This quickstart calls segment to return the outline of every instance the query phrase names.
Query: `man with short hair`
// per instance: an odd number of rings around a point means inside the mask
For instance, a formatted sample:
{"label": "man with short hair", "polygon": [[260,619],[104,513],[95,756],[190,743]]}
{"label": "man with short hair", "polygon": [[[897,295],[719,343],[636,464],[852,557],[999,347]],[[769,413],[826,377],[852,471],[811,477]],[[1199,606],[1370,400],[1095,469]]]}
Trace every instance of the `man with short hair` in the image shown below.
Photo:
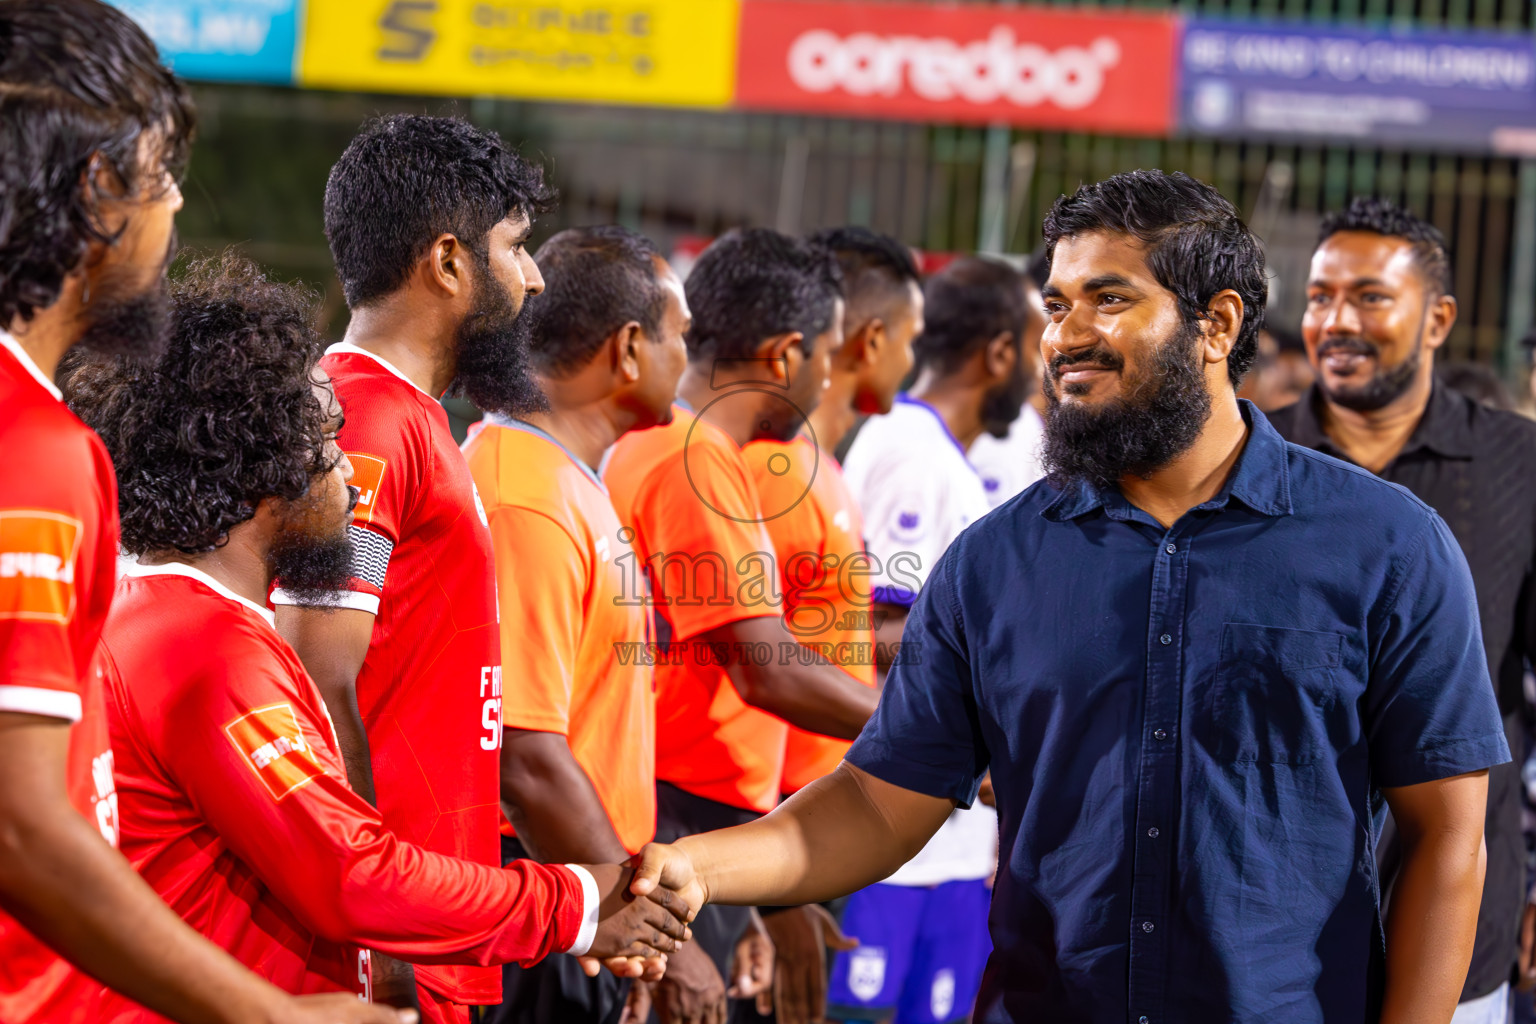
{"label": "man with short hair", "polygon": [[[772,809],[780,797],[787,726],[844,739],[855,737],[877,704],[876,693],[819,656],[783,658],[798,645],[784,618],[774,549],[763,522],[784,509],[763,507],[741,448],[757,438],[792,439],[826,390],[830,358],[841,342],[841,276],[830,252],[767,229],[729,232],[704,251],[685,284],[692,323],[687,335],[688,362],[678,387],[679,402],[671,424],[625,435],[614,447],[605,476],[619,521],[633,531],[630,594],[650,582],[664,651],[656,667],[658,836],[668,839],[752,819]],[[771,910],[764,925],[776,950],[773,1000],[780,1022],[794,1024],[819,1018],[825,997],[825,943],[840,940],[821,907]],[[715,907],[695,923],[695,934],[724,977],[740,980],[739,966],[761,955],[762,944],[747,912]]]}
{"label": "man with short hair", "polygon": [[[918,378],[889,415],[868,421],[847,454],[849,484],[866,513],[869,555],[881,568],[873,578],[882,634],[894,641],[934,565],[964,528],[990,510],[984,482],[966,454],[982,434],[1005,437],[1026,401],[1031,370],[1027,347],[1030,324],[1024,277],[1002,261],[965,256],[927,280],[923,331],[916,340]],[[923,1024],[944,1024],[965,1018],[975,999],[989,948],[986,923],[990,879],[996,868],[997,817],[989,806],[958,810],[917,856],[880,883],[851,896],[843,925],[860,939],[860,949],[840,954],[834,966],[832,1004],[838,1019],[902,1020]]]}
{"label": "man with short hair", "polygon": [[[530,355],[549,409],[485,419],[464,449],[488,518],[497,574],[504,694],[501,794],[513,830],[501,841],[503,861],[623,863],[655,835],[655,678],[646,644],[653,643],[652,611],[640,594],[627,590],[634,556],[598,473],[604,454],[623,434],[669,422],[686,353],[683,337],[690,319],[681,283],[649,240],[619,226],[564,230],[545,243],[534,258],[546,286],[537,299]],[[605,973],[589,979],[569,957],[554,957],[528,967],[508,964],[503,973],[504,1002],[487,1019],[502,1024],[551,1020],[614,1024],[625,1007],[627,981]],[[658,997],[661,1020],[711,1022],[722,1019],[727,991],[708,955],[691,943],[671,955]]]}
{"label": "man with short hair", "polygon": [[182,203],[178,182],[189,149],[194,115],[187,89],[160,64],[153,43],[125,14],[95,0],[10,0],[0,6],[0,503],[0,1019],[10,1024],[71,1020],[60,1005],[74,966],[172,1020],[250,1024],[384,1024],[398,1015],[342,995],[297,1001],[249,972],[182,922],[115,851],[118,829],[113,769],[96,647],[111,600],[118,535],[115,474],[101,441],[64,406],[55,380],[60,363],[73,348],[147,355],[161,343],[164,272],[174,249],[174,215]]}
{"label": "man with short hair", "polygon": [[[1325,218],[1309,276],[1303,336],[1318,378],[1302,400],[1271,416],[1276,428],[1290,441],[1345,459],[1407,489],[1440,513],[1465,554],[1475,584],[1487,663],[1511,746],[1520,743],[1524,669],[1536,652],[1536,424],[1516,414],[1488,408],[1435,379],[1435,358],[1457,319],[1445,242],[1438,229],[1385,199],[1357,198],[1344,210]],[[1455,1019],[1459,1024],[1503,1021],[1508,1009],[1511,971],[1521,951],[1521,908],[1527,906],[1519,767],[1511,762],[1491,769],[1485,829],[1488,865],[1471,964]],[[1389,882],[1399,856],[1398,837],[1388,828],[1382,868]]]}
{"label": "man with short hair", "polygon": [[[122,479],[123,548],[134,557],[101,637],[124,853],[187,922],[267,979],[292,992],[350,991],[369,997],[370,949],[431,963],[532,963],[556,953],[660,956],[686,934],[681,918],[654,904],[624,904],[625,870],[609,863],[489,866],[432,853],[391,834],[376,809],[351,791],[323,701],[289,645],[277,634],[264,600],[279,576],[290,594],[320,606],[345,586],[352,566],[350,462],[335,442],[344,419],[323,371],[313,303],[301,290],[267,281],[249,261],[228,255],[196,265],[173,288],[171,346],[153,363],[99,362],[80,367],[69,380],[70,402],[101,434]],[[159,1017],[92,983],[76,985],[68,1019],[150,1023]],[[602,893],[603,909],[584,906],[584,888]],[[683,903],[666,893],[662,899],[686,916]]]}
{"label": "man with short hair", "polygon": [[[906,627],[921,660],[896,662],[875,717],[839,769],[758,822],[645,850],[635,892],[660,879],[697,903],[827,899],[877,880],[908,859],[991,770],[1004,846],[990,916],[994,949],[974,1017],[978,1022],[1133,1021],[1445,1022],[1452,1016],[1470,958],[1482,878],[1487,769],[1510,757],[1482,652],[1472,577],[1447,527],[1424,503],[1354,467],[1288,443],[1234,389],[1251,361],[1268,289],[1262,250],[1226,198],[1184,175],[1136,170],[1061,197],[1045,221],[1053,261],[1046,291],[1047,478],[967,530],[931,572]],[[1371,808],[1384,795],[1407,839],[1397,890],[1385,920],[1379,903]]]}
{"label": "man with short hair", "polygon": [[[543,289],[541,277],[525,247],[533,217],[553,200],[539,168],[521,159],[498,135],[457,118],[393,115],[369,121],[332,168],[325,195],[325,227],[351,315],[344,341],[331,347],[322,361],[348,418],[339,440],[354,465],[361,496],[351,532],[357,556],[350,592],[340,607],[308,608],[281,589],[273,594],[280,630],[296,649],[330,707],[353,786],[400,837],[434,852],[497,865],[502,686],[492,543],[474,484],[438,399],[450,388],[484,410],[513,413],[543,401],[528,371],[524,298]],[[386,1001],[420,1001],[427,1022],[467,1022],[470,1005],[501,1002],[500,969],[433,965],[414,971],[385,963],[376,990]]]}

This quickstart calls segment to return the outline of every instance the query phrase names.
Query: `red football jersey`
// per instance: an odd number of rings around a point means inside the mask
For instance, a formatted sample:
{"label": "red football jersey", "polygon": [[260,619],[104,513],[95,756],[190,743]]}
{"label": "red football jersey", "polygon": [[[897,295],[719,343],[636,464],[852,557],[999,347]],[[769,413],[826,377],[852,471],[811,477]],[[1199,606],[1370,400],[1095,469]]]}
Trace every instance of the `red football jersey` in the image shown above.
{"label": "red football jersey", "polygon": [[[117,806],[99,666],[93,657],[111,599],[118,541],[115,479],[108,453],[98,437],[66,408],[57,391],[11,336],[0,330],[0,486],[0,711],[32,714],[71,721],[67,785],[72,804],[116,846]],[[63,1021],[55,1001],[72,968],[11,918],[0,911],[0,1022]]]}
{"label": "red football jersey", "polygon": [[[289,992],[367,991],[366,946],[416,963],[530,963],[575,944],[585,919],[583,883],[570,868],[520,861],[505,870],[431,853],[396,838],[374,808],[351,791],[325,704],[292,648],[274,631],[269,610],[240,597],[194,567],[173,564],[132,568],[121,583],[103,638],[108,713],[117,759],[123,851],[154,889],[196,929],[270,982]],[[65,1020],[161,1021],[160,1017],[78,974]]]}
{"label": "red football jersey", "polygon": [[[470,473],[439,403],[382,359],[345,342],[331,347],[323,361],[346,416],[338,441],[354,465],[353,485],[361,490],[352,531],[358,557],[349,605],[376,613],[371,645],[356,685],[359,708],[369,741],[379,809],[386,825],[402,839],[432,851],[491,865],[499,864],[499,751],[501,743],[501,671],[492,541]],[[501,999],[501,971],[467,967],[423,967],[416,979],[430,989],[463,1004],[495,1004]],[[276,604],[289,600],[280,590],[272,598]]]}

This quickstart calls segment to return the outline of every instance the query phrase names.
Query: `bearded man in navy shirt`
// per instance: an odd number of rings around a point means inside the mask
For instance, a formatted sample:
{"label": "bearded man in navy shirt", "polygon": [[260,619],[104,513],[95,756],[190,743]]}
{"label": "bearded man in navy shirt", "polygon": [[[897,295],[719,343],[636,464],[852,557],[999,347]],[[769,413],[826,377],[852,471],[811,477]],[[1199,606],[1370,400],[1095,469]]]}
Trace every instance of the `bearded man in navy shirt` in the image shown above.
{"label": "bearded man in navy shirt", "polygon": [[[658,880],[698,902],[797,904],[826,899],[881,879],[917,850],[990,770],[1000,818],[1001,859],[989,922],[995,947],[975,1012],[976,1021],[1118,1024],[1449,1022],[1467,972],[1483,879],[1487,769],[1510,758],[1483,654],[1472,581],[1459,547],[1437,514],[1406,491],[1353,466],[1286,442],[1235,388],[1253,358],[1268,285],[1259,243],[1217,191],[1182,174],[1135,171],[1081,189],[1057,202],[1045,224],[1051,260],[1043,354],[1051,408],[1044,449],[1049,476],[967,529],[935,567],[906,625],[902,661],[889,676],[878,711],[839,769],[752,824],[647,848],[633,888],[644,893]],[[1383,797],[1404,835],[1404,863],[1385,919],[1372,850]]]}

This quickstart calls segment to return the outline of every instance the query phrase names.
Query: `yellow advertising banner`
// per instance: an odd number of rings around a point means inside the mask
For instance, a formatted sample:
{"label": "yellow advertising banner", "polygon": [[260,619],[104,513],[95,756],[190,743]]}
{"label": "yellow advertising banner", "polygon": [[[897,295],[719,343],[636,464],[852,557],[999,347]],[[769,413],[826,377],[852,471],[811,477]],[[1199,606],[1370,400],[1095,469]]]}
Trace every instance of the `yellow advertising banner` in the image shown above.
{"label": "yellow advertising banner", "polygon": [[297,85],[332,89],[665,105],[723,107],[733,98],[740,0],[337,0],[308,0],[297,66]]}

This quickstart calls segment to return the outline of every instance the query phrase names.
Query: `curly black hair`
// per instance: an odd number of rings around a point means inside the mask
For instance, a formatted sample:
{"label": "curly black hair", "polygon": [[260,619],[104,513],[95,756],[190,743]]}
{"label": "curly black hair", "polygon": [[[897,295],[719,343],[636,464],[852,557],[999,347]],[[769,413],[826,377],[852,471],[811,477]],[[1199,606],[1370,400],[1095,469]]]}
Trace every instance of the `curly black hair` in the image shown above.
{"label": "curly black hair", "polygon": [[559,380],[589,365],[606,338],[632,320],[654,338],[666,309],[667,295],[658,278],[656,260],[662,258],[658,247],[644,236],[615,224],[567,229],[546,240],[534,257],[545,281],[545,291],[528,299],[537,311],[531,332],[531,354],[540,372]]}
{"label": "curly black hair", "polygon": [[1181,172],[1139,170],[1118,174],[1059,197],[1045,219],[1044,239],[1051,254],[1061,238],[1101,230],[1130,235],[1145,245],[1147,265],[1161,285],[1173,293],[1185,323],[1190,326],[1205,318],[1210,300],[1222,290],[1233,289],[1243,300],[1244,316],[1238,338],[1227,358],[1228,376],[1236,387],[1255,360],[1269,291],[1264,252],[1258,239],[1245,225],[1234,206],[1216,189]]}
{"label": "curly black hair", "polygon": [[317,299],[301,287],[268,281],[255,264],[233,252],[192,264],[186,277],[172,287],[171,334],[167,351],[152,362],[99,358],[80,361],[62,380],[69,406],[101,436],[113,459],[119,483],[122,546],[134,555],[175,550],[187,554],[211,551],[227,542],[229,530],[252,517],[264,498],[296,500],[308,493],[312,479],[333,467],[326,451],[326,413],[312,391],[312,375],[324,345],[315,327]]}
{"label": "curly black hair", "polygon": [[1411,245],[1415,260],[1424,279],[1439,296],[1451,295],[1453,286],[1450,261],[1444,236],[1435,226],[1421,219],[1408,210],[1383,197],[1354,197],[1346,208],[1326,215],[1321,224],[1318,241],[1319,246],[1335,234],[1347,231],[1365,232],[1407,240]]}
{"label": "curly black hair", "polygon": [[448,232],[481,257],[486,256],[485,236],[497,224],[516,211],[531,217],[552,207],[557,193],[545,181],[542,167],[519,156],[498,134],[459,118],[398,114],[368,120],[330,171],[324,198],[324,227],[348,306],[356,307],[391,294],[403,285],[411,270],[437,237]]}
{"label": "curly black hair", "polygon": [[821,244],[795,239],[768,228],[734,229],[713,242],[699,258],[685,282],[685,294],[694,321],[686,337],[690,360],[752,358],[763,341],[777,335],[799,331],[803,352],[811,354],[815,340],[832,325],[837,299],[842,296],[843,274],[833,254]]}
{"label": "curly black hair", "polygon": [[[95,160],[111,170],[130,194],[161,187],[161,169],[177,177],[184,171],[195,127],[194,109],[187,88],[160,63],[154,44],[132,18],[99,0],[5,0],[0,3],[0,324],[19,316],[24,320],[56,301],[66,276],[78,266],[91,244],[115,240],[98,222]],[[159,150],[146,152],[140,141],[148,134]]]}

